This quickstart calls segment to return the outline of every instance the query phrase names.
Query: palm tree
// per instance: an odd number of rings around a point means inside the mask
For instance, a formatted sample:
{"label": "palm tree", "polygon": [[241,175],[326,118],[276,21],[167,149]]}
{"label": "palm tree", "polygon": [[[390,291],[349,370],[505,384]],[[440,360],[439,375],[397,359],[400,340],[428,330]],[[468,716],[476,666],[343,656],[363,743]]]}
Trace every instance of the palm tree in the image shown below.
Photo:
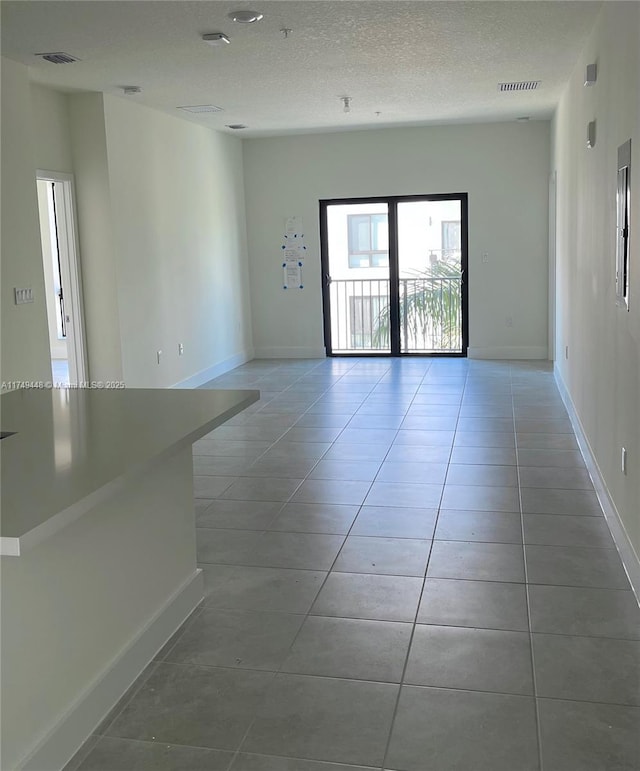
{"label": "palm tree", "polygon": [[[401,350],[406,351],[412,350],[425,351],[459,351],[461,347],[461,295],[460,291],[461,277],[459,263],[453,264],[444,260],[434,260],[425,272],[416,271],[412,277],[400,279],[400,308]],[[389,347],[389,329],[390,309],[387,305],[378,315],[373,335],[373,348]]]}

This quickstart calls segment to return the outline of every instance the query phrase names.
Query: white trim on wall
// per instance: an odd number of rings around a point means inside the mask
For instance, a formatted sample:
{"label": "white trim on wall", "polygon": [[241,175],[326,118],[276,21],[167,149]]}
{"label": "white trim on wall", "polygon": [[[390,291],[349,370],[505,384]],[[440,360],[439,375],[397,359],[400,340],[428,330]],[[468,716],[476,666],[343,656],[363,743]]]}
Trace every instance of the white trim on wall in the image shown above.
{"label": "white trim on wall", "polygon": [[635,550],[614,503],[572,400],[558,367],[554,365],[554,376],[571,421],[579,446],[590,474],[607,523],[633,590],[640,603],[640,559]]}
{"label": "white trim on wall", "polygon": [[100,676],[92,682],[27,759],[21,763],[16,771],[38,771],[62,768],[74,755],[92,732],[102,721],[154,656],[202,600],[204,593],[202,571],[198,568],[154,616],[138,635],[112,662]]}
{"label": "white trim on wall", "polygon": [[221,375],[253,359],[254,357],[254,350],[248,349],[234,355],[219,363],[203,370],[171,386],[171,388],[196,388]]}
{"label": "white trim on wall", "polygon": [[469,346],[467,354],[468,358],[477,359],[510,359],[519,360],[523,359],[530,360],[546,360],[548,356],[548,350],[546,346],[506,346],[484,347],[473,347]]}
{"label": "white trim on wall", "polygon": [[557,226],[557,171],[555,170],[550,174],[549,183],[549,278],[548,301],[548,359],[555,362],[555,330],[556,308],[556,248]]}
{"label": "white trim on wall", "polygon": [[326,357],[326,349],[323,347],[264,347],[262,348],[257,348],[255,352],[256,358],[263,359],[268,359],[277,358],[288,359],[309,358],[313,359]]}

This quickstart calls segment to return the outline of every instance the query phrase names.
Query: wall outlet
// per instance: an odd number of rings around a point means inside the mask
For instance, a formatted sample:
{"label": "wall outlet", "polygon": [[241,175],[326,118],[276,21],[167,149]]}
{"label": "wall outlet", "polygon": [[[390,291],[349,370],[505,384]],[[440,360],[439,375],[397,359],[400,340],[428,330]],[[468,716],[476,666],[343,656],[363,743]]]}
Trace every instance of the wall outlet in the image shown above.
{"label": "wall outlet", "polygon": [[513,325],[513,319],[511,316],[507,316],[509,317],[506,317],[505,323],[507,327],[512,327]]}
{"label": "wall outlet", "polygon": [[567,359],[568,361],[569,355],[569,345],[565,346],[565,359]]}
{"label": "wall outlet", "polygon": [[163,352],[162,350],[158,350],[157,353],[157,364],[160,364],[161,362],[161,358],[163,354]]}
{"label": "wall outlet", "polygon": [[626,475],[627,473],[627,451],[625,447],[621,447],[621,469],[623,474]]}
{"label": "wall outlet", "polygon": [[482,255],[482,262],[484,263],[488,263],[489,261],[489,257],[488,252],[483,252]]}
{"label": "wall outlet", "polygon": [[178,355],[181,356],[184,354],[184,346],[182,343],[178,343]]}

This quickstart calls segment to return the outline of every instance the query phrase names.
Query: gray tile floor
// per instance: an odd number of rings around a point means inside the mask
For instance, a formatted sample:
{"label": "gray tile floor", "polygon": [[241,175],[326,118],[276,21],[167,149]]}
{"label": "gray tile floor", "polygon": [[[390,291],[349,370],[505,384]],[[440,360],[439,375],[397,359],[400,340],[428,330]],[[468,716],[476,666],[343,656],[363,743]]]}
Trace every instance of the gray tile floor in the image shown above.
{"label": "gray tile floor", "polygon": [[640,614],[604,519],[548,364],[454,359],[335,359],[318,361],[252,361],[205,386],[261,389],[262,400],[196,444],[194,451],[199,560],[206,579],[206,599],[159,654],[69,767],[81,771],[333,771],[363,769],[402,771],[616,771],[640,769]]}

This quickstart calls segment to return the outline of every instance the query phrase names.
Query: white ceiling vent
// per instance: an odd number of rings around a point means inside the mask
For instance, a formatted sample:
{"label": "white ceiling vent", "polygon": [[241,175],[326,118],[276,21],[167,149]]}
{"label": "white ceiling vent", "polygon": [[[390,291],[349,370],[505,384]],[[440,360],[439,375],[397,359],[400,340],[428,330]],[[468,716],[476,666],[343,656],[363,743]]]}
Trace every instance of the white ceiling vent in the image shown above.
{"label": "white ceiling vent", "polygon": [[75,57],[63,52],[51,52],[47,53],[38,53],[34,55],[39,57],[51,63],[58,64],[75,63],[73,62],[81,61],[76,57]]}
{"label": "white ceiling vent", "polygon": [[184,111],[197,114],[208,113],[215,113],[222,112],[223,108],[213,105],[195,105],[191,106],[181,106],[177,108]]}
{"label": "white ceiling vent", "polygon": [[541,83],[539,80],[534,80],[530,81],[504,82],[498,83],[498,90],[501,92],[509,92],[530,91],[538,89]]}

